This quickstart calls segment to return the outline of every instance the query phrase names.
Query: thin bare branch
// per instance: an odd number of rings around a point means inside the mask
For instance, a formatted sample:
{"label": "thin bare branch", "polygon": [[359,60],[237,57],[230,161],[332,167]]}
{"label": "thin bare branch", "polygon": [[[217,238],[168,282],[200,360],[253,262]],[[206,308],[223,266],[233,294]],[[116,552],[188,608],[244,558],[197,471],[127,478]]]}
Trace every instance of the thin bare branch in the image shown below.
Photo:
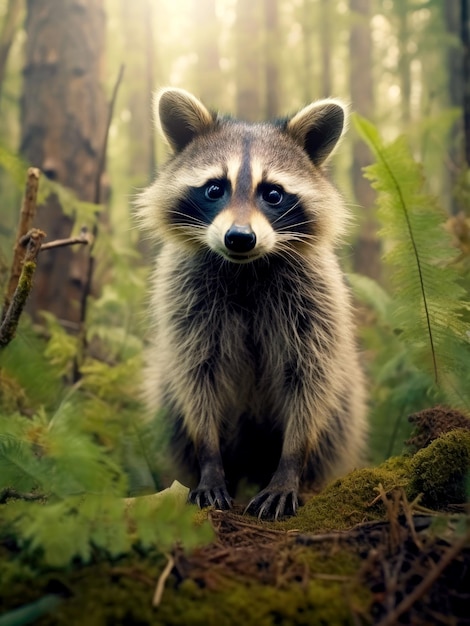
{"label": "thin bare branch", "polygon": [[83,244],[87,245],[92,243],[93,239],[91,233],[84,231],[79,236],[75,237],[68,238],[56,240],[42,244],[41,247],[40,252],[56,248],[61,247],[78,244]]}

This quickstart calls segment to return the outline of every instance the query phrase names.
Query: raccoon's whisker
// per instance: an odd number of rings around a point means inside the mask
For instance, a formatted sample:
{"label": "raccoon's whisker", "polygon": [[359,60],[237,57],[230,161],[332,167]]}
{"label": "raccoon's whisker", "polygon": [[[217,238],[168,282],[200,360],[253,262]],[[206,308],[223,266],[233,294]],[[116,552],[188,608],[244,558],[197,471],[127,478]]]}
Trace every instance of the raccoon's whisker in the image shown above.
{"label": "raccoon's whisker", "polygon": [[300,200],[298,200],[288,209],[275,220],[271,223],[274,224],[275,224],[280,220],[281,220],[292,211],[296,209],[299,205],[300,204]]}
{"label": "raccoon's whisker", "polygon": [[172,210],[169,215],[176,216],[181,216],[185,218],[187,224],[190,225],[199,225],[204,228],[208,226],[207,225],[203,220],[193,216],[190,217],[185,213],[181,211]]}
{"label": "raccoon's whisker", "polygon": [[299,222],[286,226],[281,227],[277,229],[276,228],[277,232],[282,232],[287,230],[290,231],[290,230],[298,228],[300,226],[313,223],[315,223],[318,221],[314,218],[311,219],[306,220]]}

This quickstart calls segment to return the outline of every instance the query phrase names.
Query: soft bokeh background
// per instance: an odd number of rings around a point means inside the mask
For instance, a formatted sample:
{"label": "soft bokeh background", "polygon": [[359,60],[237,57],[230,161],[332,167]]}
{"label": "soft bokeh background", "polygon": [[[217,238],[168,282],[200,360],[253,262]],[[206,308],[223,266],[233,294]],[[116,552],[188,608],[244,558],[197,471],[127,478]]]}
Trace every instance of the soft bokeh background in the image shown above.
{"label": "soft bokeh background", "polygon": [[[452,229],[459,229],[462,254],[469,254],[468,189],[464,115],[470,63],[468,40],[468,0],[75,0],[0,0],[0,285],[8,276],[26,165],[40,166],[47,180],[75,191],[73,200],[57,186],[53,195],[44,192],[36,223],[53,239],[70,235],[86,223],[97,235],[93,253],[93,285],[85,309],[82,304],[90,268],[90,250],[66,248],[50,253],[41,261],[28,312],[36,327],[45,323],[42,311],[50,312],[47,321],[48,354],[67,383],[76,382],[70,363],[76,348],[69,341],[86,331],[85,353],[112,366],[140,354],[145,334],[144,294],[151,249],[135,228],[131,215],[132,197],[151,180],[168,153],[152,124],[152,91],[168,84],[191,90],[212,108],[250,120],[263,120],[293,113],[311,100],[335,95],[349,101],[353,110],[375,123],[385,141],[405,132],[415,158],[423,164],[425,190],[437,196]],[[371,381],[372,457],[378,459],[400,450],[407,432],[406,415],[437,400],[427,377],[411,366],[393,328],[387,328],[370,308],[360,307],[360,328],[365,364]],[[372,159],[367,147],[352,127],[331,166],[332,175],[355,213],[355,225],[341,255],[348,272],[374,278],[379,287],[374,300],[385,300],[389,276],[380,259],[384,243],[378,243],[374,193],[361,171]],[[111,99],[117,89],[104,163],[103,156]]]}

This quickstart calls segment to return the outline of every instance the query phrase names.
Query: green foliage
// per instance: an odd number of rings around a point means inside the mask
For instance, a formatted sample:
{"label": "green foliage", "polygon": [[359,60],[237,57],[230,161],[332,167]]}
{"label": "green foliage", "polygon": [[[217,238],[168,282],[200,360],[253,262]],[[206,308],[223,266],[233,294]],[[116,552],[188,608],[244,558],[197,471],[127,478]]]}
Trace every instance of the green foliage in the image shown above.
{"label": "green foliage", "polygon": [[0,352],[0,367],[19,383],[27,399],[27,403],[35,407],[44,406],[52,408],[56,406],[64,390],[59,371],[45,356],[46,342],[35,333],[25,315],[23,314],[24,319],[20,321],[20,325],[14,340]]}
{"label": "green foliage", "polygon": [[[126,499],[128,484],[125,472],[114,460],[106,448],[80,429],[73,406],[65,404],[52,420],[48,420],[45,414],[40,414],[29,420],[17,415],[0,419],[0,490],[13,489],[20,499],[11,500],[2,506],[2,518],[7,528],[21,547],[47,565],[57,567],[65,566],[77,557],[86,563],[96,554],[104,553],[112,558],[127,553],[137,544],[146,550],[155,547],[160,551],[166,551],[177,541],[188,547],[192,547],[211,538],[207,527],[194,527],[193,510],[185,505],[187,490],[170,490],[168,495]],[[20,495],[29,493],[40,501],[23,501]]]}
{"label": "green foliage", "polygon": [[370,460],[376,464],[391,456],[401,454],[403,450],[403,442],[410,436],[412,428],[407,419],[409,415],[425,407],[445,402],[446,395],[434,385],[431,374],[416,365],[407,346],[402,340],[401,333],[396,331],[393,300],[389,293],[375,281],[368,277],[356,274],[349,274],[348,278],[356,297],[367,306],[367,318],[360,327],[361,340],[366,350],[364,357],[368,370],[371,403],[370,416],[371,431],[369,441]]}
{"label": "green foliage", "polygon": [[411,361],[417,369],[431,377],[430,386],[443,393],[451,404],[470,407],[468,386],[469,338],[464,316],[469,309],[465,291],[459,282],[459,275],[452,264],[457,252],[452,246],[450,236],[444,229],[444,215],[434,197],[423,192],[424,177],[420,166],[413,158],[405,138],[401,137],[385,146],[373,125],[356,115],[354,120],[359,133],[368,144],[377,160],[375,164],[366,168],[364,173],[378,192],[378,216],[382,224],[381,236],[384,240],[384,259],[391,269],[392,302],[388,319]]}
{"label": "green foliage", "polygon": [[[187,489],[173,490],[165,495],[130,497],[135,494],[152,493],[161,482],[156,461],[159,444],[157,430],[141,422],[141,407],[138,398],[142,346],[136,311],[141,299],[144,272],[133,271],[126,251],[114,252],[104,246],[101,253],[116,258],[112,269],[120,274],[98,299],[90,299],[87,335],[88,350],[81,366],[79,380],[70,384],[79,345],[77,338],[67,334],[53,316],[45,314],[47,339],[39,339],[25,318],[16,339],[2,352],[0,390],[0,501],[8,499],[1,507],[0,533],[7,533],[22,550],[22,554],[39,569],[46,567],[64,567],[75,561],[87,562],[104,557],[114,558],[138,550],[164,552],[177,542],[189,549],[212,538],[209,524],[195,525],[193,508],[186,506]],[[26,405],[28,415],[18,413]]]}

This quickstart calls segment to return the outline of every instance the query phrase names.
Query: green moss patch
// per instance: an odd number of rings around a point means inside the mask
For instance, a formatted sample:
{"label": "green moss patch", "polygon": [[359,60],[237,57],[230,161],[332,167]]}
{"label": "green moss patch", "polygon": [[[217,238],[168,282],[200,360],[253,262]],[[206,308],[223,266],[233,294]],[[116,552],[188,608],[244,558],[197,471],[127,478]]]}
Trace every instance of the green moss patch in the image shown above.
{"label": "green moss patch", "polygon": [[414,498],[421,494],[421,501],[423,505],[439,510],[445,509],[449,504],[462,504],[468,500],[468,481],[470,473],[470,430],[458,429],[447,433],[435,440],[430,445],[416,453],[410,463],[411,473],[408,488],[409,497]]}

